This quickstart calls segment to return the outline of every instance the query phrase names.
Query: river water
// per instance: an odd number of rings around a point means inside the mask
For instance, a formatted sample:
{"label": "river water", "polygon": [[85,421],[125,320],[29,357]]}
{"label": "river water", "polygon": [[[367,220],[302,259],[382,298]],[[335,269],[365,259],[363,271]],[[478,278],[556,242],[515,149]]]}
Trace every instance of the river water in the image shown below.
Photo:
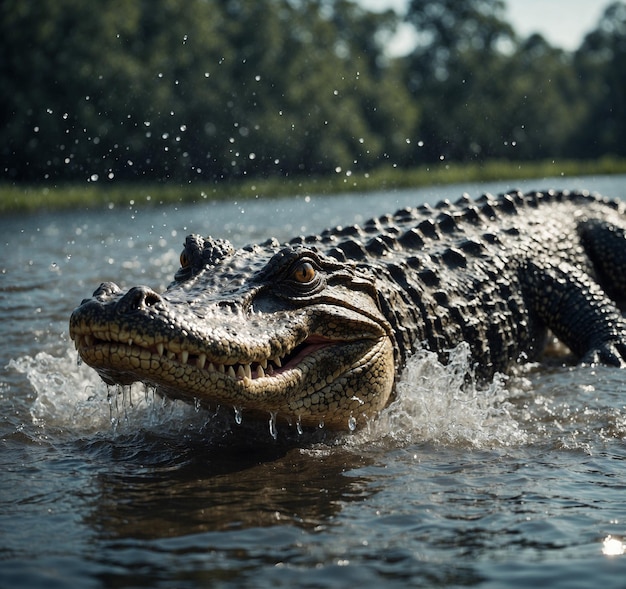
{"label": "river water", "polygon": [[[399,384],[399,398],[370,427],[332,439],[322,429],[314,440],[283,430],[275,441],[267,425],[237,424],[228,407],[218,416],[178,402],[163,401],[138,384],[122,393],[106,387],[89,367],[79,365],[67,333],[69,313],[105,279],[127,287],[140,283],[163,289],[174,275],[185,234],[193,232],[228,238],[237,246],[275,236],[281,239],[335,225],[357,222],[404,206],[513,188],[509,182],[441,187],[421,190],[220,203],[210,202],[174,207],[127,207],[3,217],[0,222],[3,255],[0,264],[0,470],[0,588],[54,588],[317,587],[568,587],[626,587],[626,370],[559,365],[534,366],[476,389],[462,386],[468,363],[467,349],[461,345],[446,368],[425,352],[410,362]],[[626,199],[626,176],[614,177],[556,178],[514,183],[523,189],[584,188]]]}

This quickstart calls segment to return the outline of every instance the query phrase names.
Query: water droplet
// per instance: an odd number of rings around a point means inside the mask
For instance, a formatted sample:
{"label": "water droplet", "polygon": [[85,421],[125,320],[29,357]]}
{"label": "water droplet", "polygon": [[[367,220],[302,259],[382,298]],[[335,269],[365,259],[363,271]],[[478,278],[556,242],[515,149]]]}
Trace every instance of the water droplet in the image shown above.
{"label": "water droplet", "polygon": [[357,424],[356,418],[355,418],[352,416],[351,415],[348,421],[348,427],[351,432],[355,431]]}
{"label": "water droplet", "polygon": [[195,397],[194,398],[194,408],[196,412],[199,412],[201,408],[201,403],[199,398]]}
{"label": "water droplet", "polygon": [[154,400],[154,389],[148,385],[144,383],[144,400],[147,405],[150,405]]}
{"label": "water droplet", "polygon": [[296,425],[296,429],[298,434],[301,435],[303,434],[303,429],[301,421],[301,417],[299,414]]}
{"label": "water droplet", "polygon": [[271,412],[270,414],[269,425],[269,430],[271,435],[274,440],[276,440],[278,434],[276,424],[276,412]]}
{"label": "water droplet", "polygon": [[323,429],[325,424],[323,419],[321,419],[318,425],[319,430],[320,429]]}
{"label": "water droplet", "polygon": [[242,421],[242,413],[241,408],[237,407],[234,407],[235,421],[237,425],[241,425]]}

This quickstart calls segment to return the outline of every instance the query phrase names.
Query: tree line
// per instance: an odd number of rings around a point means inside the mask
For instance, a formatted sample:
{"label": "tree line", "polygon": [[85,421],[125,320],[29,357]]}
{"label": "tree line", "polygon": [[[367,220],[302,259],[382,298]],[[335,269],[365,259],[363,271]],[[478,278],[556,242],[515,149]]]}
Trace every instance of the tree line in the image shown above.
{"label": "tree line", "polygon": [[[505,19],[502,0],[411,0],[403,17],[392,11],[370,12],[352,0],[111,0],[95,3],[78,0],[4,0],[0,5],[0,171],[3,182],[96,181],[137,180],[216,181],[238,177],[342,173],[371,170],[384,164],[413,167],[439,161],[530,160],[549,157],[592,158],[607,154],[626,156],[626,3],[610,4],[596,27],[573,53],[552,46],[540,34],[520,39]],[[416,45],[407,55],[391,57],[385,49],[402,20],[416,31]]]}

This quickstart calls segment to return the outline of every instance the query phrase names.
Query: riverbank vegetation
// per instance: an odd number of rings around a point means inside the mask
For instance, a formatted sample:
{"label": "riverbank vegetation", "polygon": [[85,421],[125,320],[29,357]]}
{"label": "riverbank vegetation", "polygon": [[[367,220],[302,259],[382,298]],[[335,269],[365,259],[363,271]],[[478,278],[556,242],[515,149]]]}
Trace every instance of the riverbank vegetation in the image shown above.
{"label": "riverbank vegetation", "polygon": [[551,160],[527,162],[489,161],[481,164],[469,163],[441,163],[410,170],[391,166],[362,173],[336,172],[332,175],[293,177],[276,177],[247,180],[236,179],[211,183],[196,182],[184,184],[173,182],[151,183],[63,183],[56,185],[0,185],[0,213],[30,212],[40,210],[59,210],[78,207],[97,208],[155,206],[227,199],[242,201],[253,198],[324,194],[337,194],[353,191],[369,191],[411,188],[443,184],[532,179],[552,179],[550,185],[540,185],[536,189],[559,188],[560,184],[553,178],[596,175],[626,174],[626,158],[603,157],[596,160]]}
{"label": "riverbank vegetation", "polygon": [[[612,3],[596,26],[573,53],[554,47],[537,34],[521,39],[506,21],[502,0],[410,0],[405,14],[369,11],[352,0],[191,0],[185,3],[163,0],[101,3],[97,9],[81,0],[4,1],[0,8],[0,210],[131,202],[175,202],[208,198],[256,196],[415,186],[430,183],[621,172],[626,155],[626,2]],[[402,55],[390,55],[389,44],[399,26],[410,27],[417,41]]]}

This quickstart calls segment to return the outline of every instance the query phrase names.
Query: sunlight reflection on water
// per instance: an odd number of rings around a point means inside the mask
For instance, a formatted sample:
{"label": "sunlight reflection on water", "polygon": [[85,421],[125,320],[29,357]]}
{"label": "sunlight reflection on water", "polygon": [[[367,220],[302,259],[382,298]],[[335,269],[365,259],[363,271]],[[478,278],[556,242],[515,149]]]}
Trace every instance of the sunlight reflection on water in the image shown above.
{"label": "sunlight reflection on water", "polygon": [[622,539],[609,535],[603,540],[602,547],[602,553],[607,556],[615,556],[624,555],[626,552],[626,547]]}

